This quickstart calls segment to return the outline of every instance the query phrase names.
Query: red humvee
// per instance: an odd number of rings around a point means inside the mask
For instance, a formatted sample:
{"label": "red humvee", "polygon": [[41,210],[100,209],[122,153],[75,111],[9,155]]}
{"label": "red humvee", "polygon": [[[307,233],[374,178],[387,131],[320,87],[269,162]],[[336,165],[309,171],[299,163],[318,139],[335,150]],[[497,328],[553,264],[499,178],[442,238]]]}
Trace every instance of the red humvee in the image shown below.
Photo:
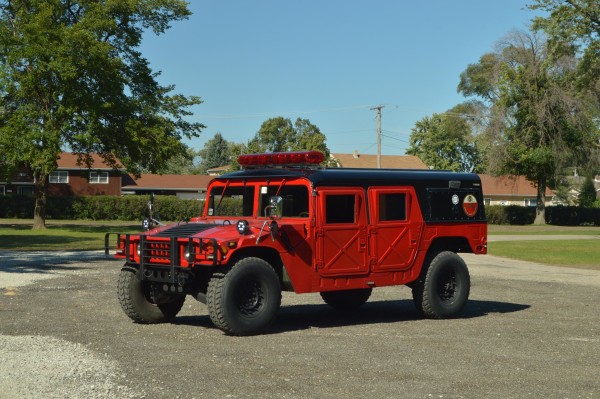
{"label": "red humvee", "polygon": [[212,322],[228,334],[243,335],[256,333],[266,328],[274,319],[280,306],[282,290],[304,293],[319,292],[326,303],[337,309],[355,309],[367,301],[373,288],[404,284],[411,287],[416,308],[427,318],[445,318],[458,314],[467,302],[470,288],[470,276],[465,263],[456,253],[463,252],[482,254],[487,253],[487,229],[480,179],[476,174],[421,170],[361,169],[328,169],[318,166],[324,160],[321,152],[307,152],[242,155],[238,161],[245,169],[215,178],[209,185],[202,215],[186,222],[154,227],[142,234],[118,234],[116,257],[126,260],[118,282],[118,296],[124,312],[135,322],[144,323],[166,322],[176,316],[188,294],[207,304]]}

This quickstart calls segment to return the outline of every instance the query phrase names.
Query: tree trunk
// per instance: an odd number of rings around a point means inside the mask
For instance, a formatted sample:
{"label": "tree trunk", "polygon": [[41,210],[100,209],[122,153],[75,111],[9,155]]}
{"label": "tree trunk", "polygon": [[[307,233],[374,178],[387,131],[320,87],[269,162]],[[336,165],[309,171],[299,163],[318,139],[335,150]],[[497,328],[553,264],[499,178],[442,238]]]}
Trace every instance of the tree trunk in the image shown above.
{"label": "tree trunk", "polygon": [[546,188],[547,186],[545,178],[539,178],[537,182],[537,197],[536,212],[536,216],[534,222],[535,225],[542,225],[546,224],[545,217]]}
{"label": "tree trunk", "polygon": [[48,180],[47,176],[41,175],[36,175],[35,188],[35,203],[33,225],[32,230],[46,229],[45,221],[46,217],[46,207]]}

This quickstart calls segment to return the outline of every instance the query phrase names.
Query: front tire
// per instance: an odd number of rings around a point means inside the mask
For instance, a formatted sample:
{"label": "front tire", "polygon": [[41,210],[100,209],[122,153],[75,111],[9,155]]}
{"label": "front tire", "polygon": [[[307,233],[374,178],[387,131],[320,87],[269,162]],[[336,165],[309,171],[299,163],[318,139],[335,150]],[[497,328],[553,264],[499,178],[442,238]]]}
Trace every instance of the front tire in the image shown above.
{"label": "front tire", "polygon": [[356,309],[366,303],[372,292],[372,288],[367,288],[365,289],[357,289],[337,291],[331,291],[321,292],[320,294],[325,303],[337,310],[347,311]]}
{"label": "front tire", "polygon": [[129,266],[124,266],[121,270],[118,282],[118,299],[123,310],[127,316],[137,323],[148,324],[152,324],[168,322],[176,316],[183,306],[185,299],[185,295],[177,295],[159,294],[153,293],[151,285],[146,281],[141,281],[136,277],[137,270]]}
{"label": "front tire", "polygon": [[421,281],[417,282],[412,285],[412,290],[414,302],[417,308],[426,318],[439,319],[453,317],[462,311],[468,299],[470,291],[470,276],[465,262],[455,253],[449,251],[445,251],[437,254],[430,259],[424,266],[423,277]]}
{"label": "front tire", "polygon": [[272,323],[279,309],[281,302],[281,287],[278,275],[269,263],[259,258],[249,257],[238,260],[226,274],[215,273],[209,282],[207,296],[207,303],[210,317],[216,327],[231,335],[249,335],[259,332]]}

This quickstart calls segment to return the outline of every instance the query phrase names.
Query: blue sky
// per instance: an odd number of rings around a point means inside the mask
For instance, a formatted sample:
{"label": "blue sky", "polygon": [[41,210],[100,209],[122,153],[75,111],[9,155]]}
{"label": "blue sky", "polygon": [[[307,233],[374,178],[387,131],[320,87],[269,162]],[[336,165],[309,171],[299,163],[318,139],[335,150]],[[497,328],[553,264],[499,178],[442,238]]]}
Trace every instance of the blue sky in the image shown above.
{"label": "blue sky", "polygon": [[201,96],[204,103],[193,108],[194,115],[191,119],[207,125],[199,137],[185,143],[198,150],[219,131],[229,141],[244,142],[252,138],[266,119],[278,116],[307,118],[326,135],[328,146],[333,153],[350,153],[355,150],[367,155],[376,153],[376,114],[370,107],[382,104],[382,154],[404,155],[411,129],[417,120],[436,112],[443,112],[465,100],[456,90],[460,73],[483,54],[492,50],[495,43],[513,30],[527,28],[534,13],[525,7],[532,0],[396,0],[354,1],[314,0],[192,1],[190,7],[193,14],[188,20],[174,23],[170,30],[158,37],[148,31],[141,50],[155,71],[162,71],[159,81],[163,84],[174,84],[178,93]]}

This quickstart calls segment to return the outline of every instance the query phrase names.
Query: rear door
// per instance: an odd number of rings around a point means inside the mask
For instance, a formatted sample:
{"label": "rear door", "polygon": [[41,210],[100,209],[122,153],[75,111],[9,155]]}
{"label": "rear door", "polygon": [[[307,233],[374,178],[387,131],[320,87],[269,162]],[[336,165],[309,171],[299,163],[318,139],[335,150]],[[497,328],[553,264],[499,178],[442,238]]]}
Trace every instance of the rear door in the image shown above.
{"label": "rear door", "polygon": [[367,230],[365,193],[363,189],[355,188],[317,188],[317,195],[316,263],[318,273],[324,276],[338,276],[362,274],[367,274],[369,269]]}
{"label": "rear door", "polygon": [[415,259],[422,230],[423,222],[414,189],[410,187],[401,188],[379,187],[373,187],[368,189],[369,203],[369,212],[371,223],[369,233],[370,241],[369,246],[371,271],[400,271],[410,268]]}

